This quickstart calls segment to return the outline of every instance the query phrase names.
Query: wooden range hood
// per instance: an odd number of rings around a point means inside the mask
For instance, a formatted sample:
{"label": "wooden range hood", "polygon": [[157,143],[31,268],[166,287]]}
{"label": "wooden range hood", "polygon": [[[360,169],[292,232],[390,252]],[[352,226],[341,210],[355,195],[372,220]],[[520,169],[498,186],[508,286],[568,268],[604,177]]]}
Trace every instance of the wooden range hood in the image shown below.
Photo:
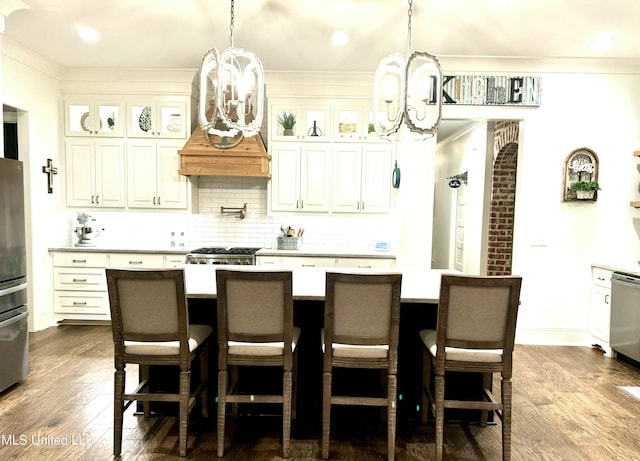
{"label": "wooden range hood", "polygon": [[182,149],[178,151],[180,158],[180,168],[178,172],[180,175],[223,176],[261,177],[270,178],[269,164],[271,157],[266,148],[260,134],[247,138],[243,138],[238,144],[231,147],[215,147],[215,137],[211,136],[198,126],[193,132]]}

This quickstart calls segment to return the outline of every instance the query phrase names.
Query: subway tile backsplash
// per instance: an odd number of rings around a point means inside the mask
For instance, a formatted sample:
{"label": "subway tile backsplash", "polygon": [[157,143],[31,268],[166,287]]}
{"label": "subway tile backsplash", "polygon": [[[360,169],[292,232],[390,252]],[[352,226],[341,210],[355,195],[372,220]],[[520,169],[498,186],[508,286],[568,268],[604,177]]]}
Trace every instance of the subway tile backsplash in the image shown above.
{"label": "subway tile backsplash", "polygon": [[[276,249],[281,226],[291,226],[297,229],[301,227],[305,229],[302,247],[332,250],[372,251],[376,241],[396,241],[392,215],[338,215],[334,214],[308,215],[300,213],[268,215],[268,179],[260,178],[202,176],[196,179],[199,198],[199,208],[196,214],[161,212],[154,210],[143,212],[128,211],[124,212],[90,212],[96,219],[96,227],[105,229],[97,242],[102,245],[118,247],[145,248],[171,248],[171,241],[178,248],[193,249],[204,246],[251,246]],[[221,215],[221,207],[239,208],[247,203],[246,217],[241,219],[229,214]],[[74,212],[70,217],[71,243],[76,241],[73,231],[75,216]]]}

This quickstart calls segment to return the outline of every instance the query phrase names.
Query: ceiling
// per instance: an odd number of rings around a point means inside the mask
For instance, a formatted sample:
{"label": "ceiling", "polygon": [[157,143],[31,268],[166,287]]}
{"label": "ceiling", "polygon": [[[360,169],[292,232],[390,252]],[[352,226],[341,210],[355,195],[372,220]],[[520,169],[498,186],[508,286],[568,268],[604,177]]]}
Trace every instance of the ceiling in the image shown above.
{"label": "ceiling", "polygon": [[[63,67],[199,69],[204,53],[214,47],[222,50],[230,46],[230,0],[22,0],[29,8],[17,10],[6,19],[5,37],[48,58]],[[447,57],[564,58],[640,58],[640,28],[637,24],[640,13],[640,0],[413,0],[411,49],[430,52],[442,59]],[[398,0],[235,0],[234,45],[255,52],[267,71],[340,71],[373,72],[380,58],[388,54],[407,51],[408,1]],[[461,130],[469,121],[447,121],[440,126],[439,139]],[[92,43],[82,42],[76,32],[79,27],[91,27],[99,33],[99,39]],[[351,39],[345,46],[331,45],[330,36],[336,31],[345,31]],[[604,34],[616,37],[608,49],[600,49],[593,41]],[[0,6],[20,3],[15,0],[0,0]]]}
{"label": "ceiling", "polygon": [[[14,11],[6,20],[5,37],[43,55],[64,67],[199,68],[203,54],[211,48],[225,49],[230,45],[230,2],[226,0],[21,0],[30,8]],[[640,28],[637,24],[640,13],[640,0],[413,0],[412,49],[426,51],[440,57],[479,56],[502,57],[587,57],[640,58]],[[319,71],[358,71],[373,72],[379,59],[386,54],[407,49],[407,0],[235,0],[234,46],[252,51],[260,57],[266,70]],[[83,43],[77,35],[76,28],[88,25],[99,32],[100,38],[95,43]],[[605,51],[593,48],[593,40],[601,34],[613,34],[616,38],[611,47]],[[350,36],[349,44],[340,47],[330,44],[330,34],[340,29]],[[12,4],[15,0],[0,0]]]}

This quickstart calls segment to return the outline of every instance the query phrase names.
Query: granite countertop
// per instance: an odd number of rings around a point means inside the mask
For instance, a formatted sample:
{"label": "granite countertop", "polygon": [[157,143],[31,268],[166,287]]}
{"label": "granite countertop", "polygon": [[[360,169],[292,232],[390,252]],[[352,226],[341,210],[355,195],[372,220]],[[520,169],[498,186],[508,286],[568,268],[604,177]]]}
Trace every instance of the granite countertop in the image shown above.
{"label": "granite countertop", "polygon": [[83,252],[106,253],[124,253],[147,254],[180,254],[185,255],[190,251],[183,247],[150,247],[146,248],[138,247],[131,247],[129,248],[121,246],[117,247],[105,246],[95,246],[91,247],[81,246],[71,246],[53,247],[47,249],[51,252]]}
{"label": "granite countertop", "polygon": [[323,248],[315,248],[311,247],[294,250],[262,249],[256,253],[256,256],[283,256],[306,257],[327,257],[336,258],[340,257],[351,258],[368,258],[391,259],[395,259],[396,255],[393,253],[369,250],[339,250]]}

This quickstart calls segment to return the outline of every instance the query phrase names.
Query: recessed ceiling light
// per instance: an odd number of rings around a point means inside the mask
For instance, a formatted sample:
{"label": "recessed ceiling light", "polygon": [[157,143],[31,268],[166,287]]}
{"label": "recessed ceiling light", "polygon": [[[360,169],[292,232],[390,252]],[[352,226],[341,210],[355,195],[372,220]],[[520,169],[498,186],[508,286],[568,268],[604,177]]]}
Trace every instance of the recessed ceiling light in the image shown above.
{"label": "recessed ceiling light", "polygon": [[78,27],[77,32],[81,39],[87,42],[95,42],[99,39],[100,35],[98,31],[92,28],[88,27]]}
{"label": "recessed ceiling light", "polygon": [[595,38],[592,42],[592,48],[597,51],[604,51],[608,49],[612,46],[616,39],[615,34],[611,33],[612,32],[608,32],[600,35]]}
{"label": "recessed ceiling light", "polygon": [[331,35],[331,40],[334,45],[344,45],[349,42],[349,37],[345,32],[341,31],[338,31]]}

